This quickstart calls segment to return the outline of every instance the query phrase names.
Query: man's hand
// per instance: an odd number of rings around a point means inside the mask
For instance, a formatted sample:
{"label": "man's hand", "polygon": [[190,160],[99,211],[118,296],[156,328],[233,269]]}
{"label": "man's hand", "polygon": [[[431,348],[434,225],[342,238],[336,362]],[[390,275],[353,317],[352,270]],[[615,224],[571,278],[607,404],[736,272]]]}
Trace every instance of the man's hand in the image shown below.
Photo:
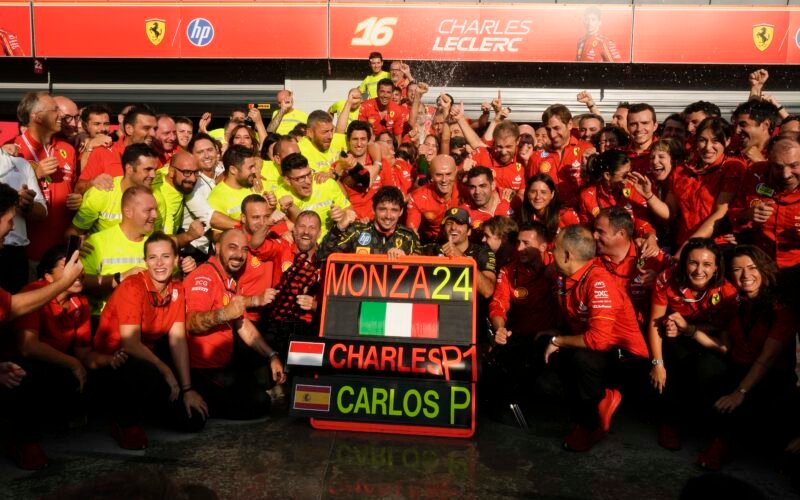
{"label": "man's hand", "polygon": [[746,220],[751,220],[756,223],[762,224],[768,221],[774,212],[774,209],[771,203],[759,203],[759,204],[744,211],[742,217]]}
{"label": "man's hand", "polygon": [[737,390],[729,394],[718,399],[714,405],[717,411],[723,414],[727,414],[731,413],[743,403],[745,395]]}
{"label": "man's hand", "polygon": [[83,199],[82,194],[73,192],[67,195],[66,202],[65,201],[66,206],[69,210],[76,211],[80,208]]}
{"label": "man's hand", "polygon": [[442,251],[446,256],[451,257],[459,257],[463,256],[463,252],[456,247],[450,240],[441,247]]}
{"label": "man's hand", "polygon": [[666,384],[667,374],[666,370],[663,364],[653,366],[650,372],[650,376],[651,384],[659,393],[659,394],[663,393],[664,388]]}
{"label": "man's hand", "polygon": [[495,331],[494,342],[498,345],[506,345],[508,341],[508,338],[512,335],[512,331],[507,329],[504,327],[500,327]]}
{"label": "man's hand", "polygon": [[78,380],[79,386],[78,392],[82,393],[85,384],[87,379],[87,372],[85,368],[79,360],[75,359],[71,364],[70,370],[77,380]]}
{"label": "man's hand", "polygon": [[759,69],[749,74],[748,80],[752,90],[753,89],[758,90],[757,94],[760,94],[760,91],[763,87],[767,81],[769,77],[769,72],[765,69]]}
{"label": "man's hand", "polygon": [[117,350],[114,354],[110,356],[109,365],[111,368],[115,370],[119,368],[127,361],[128,357],[127,353],[122,350]]}
{"label": "man's hand", "polygon": [[249,300],[249,298],[241,295],[234,295],[230,300],[229,305],[224,306],[224,317],[229,321],[241,318],[246,310]]}
{"label": "man's hand", "polygon": [[548,343],[544,354],[545,363],[549,365],[549,359],[552,354],[559,352],[559,347],[556,346],[551,343]]}
{"label": "man's hand", "polygon": [[577,102],[581,103],[585,105],[589,108],[594,107],[595,103],[591,94],[587,90],[583,90],[576,95]]}
{"label": "man's hand", "polygon": [[279,199],[279,203],[281,211],[285,212],[292,206],[294,202],[293,198],[289,195],[284,195]]}
{"label": "man's hand", "polygon": [[66,263],[61,278],[57,281],[63,285],[71,284],[80,277],[84,270],[83,265],[80,259],[80,252],[76,250]]}
{"label": "man's hand", "polygon": [[192,410],[196,410],[204,419],[208,418],[208,407],[200,394],[195,390],[190,390],[183,393],[183,402],[187,413],[187,417],[191,418],[192,414]]}
{"label": "man's hand", "polygon": [[11,156],[19,156],[19,146],[15,144],[11,143],[10,144],[6,144],[2,145],[1,149]]}
{"label": "man's hand", "polygon": [[406,77],[411,78],[412,74],[411,73],[410,66],[406,63],[401,62],[400,67],[401,70]]}
{"label": "man's hand", "polygon": [[278,384],[282,384],[286,382],[287,377],[282,364],[279,358],[276,356],[271,359],[270,364],[273,380]]}
{"label": "man's hand", "polygon": [[297,305],[304,311],[309,311],[313,310],[314,306],[314,297],[310,295],[305,294],[297,295],[296,301]]}
{"label": "man's hand", "polygon": [[422,96],[428,92],[430,88],[428,84],[424,82],[418,82],[417,85],[417,90],[416,95],[420,97],[420,101]]}
{"label": "man's hand", "polygon": [[641,174],[637,172],[632,171],[628,174],[636,191],[646,199],[650,199],[654,194],[652,190],[652,181],[648,177]]}
{"label": "man's hand", "polygon": [[113,141],[111,137],[107,135],[103,134],[99,134],[96,136],[88,140],[85,145],[85,149],[93,149],[99,147],[112,147]]}
{"label": "man's hand", "polygon": [[277,199],[275,193],[271,191],[267,191],[263,193],[263,197],[264,197],[270,210],[273,211],[277,208]]}
{"label": "man's hand", "polygon": [[37,163],[35,162],[31,162],[31,166],[34,167],[34,171],[38,179],[44,179],[48,177],[54,173],[58,170],[58,162],[57,158],[53,157],[49,157],[44,159]]}
{"label": "man's hand", "polygon": [[438,96],[437,101],[440,107],[446,115],[450,113],[452,108],[453,102],[447,94],[443,93]]}
{"label": "man's hand", "polygon": [[463,102],[458,105],[454,105],[450,110],[450,116],[453,120],[457,122],[464,118],[464,108]]}
{"label": "man's hand", "polygon": [[167,368],[163,373],[164,379],[170,390],[169,401],[173,402],[177,400],[180,395],[180,387],[171,369]]}
{"label": "man's hand", "polygon": [[19,198],[18,199],[18,208],[22,211],[26,211],[30,209],[33,205],[36,193],[34,190],[27,188],[29,187],[24,183],[18,191]]}
{"label": "man's hand", "polygon": [[396,260],[400,257],[406,255],[405,251],[399,248],[392,248],[387,251],[387,256],[389,260]]}
{"label": "man's hand", "polygon": [[360,89],[356,88],[349,89],[348,95],[346,100],[351,109],[356,105],[356,103],[362,101],[362,95]]}
{"label": "man's hand", "polygon": [[185,275],[190,273],[197,268],[197,263],[193,257],[189,256],[185,256],[180,258],[180,266],[182,271]]}
{"label": "man's hand", "polygon": [[646,238],[644,238],[639,246],[639,256],[644,259],[651,258],[657,256],[660,250],[658,244],[656,235],[652,233],[649,233]]}
{"label": "man's hand", "polygon": [[259,307],[271,304],[274,300],[277,294],[277,290],[273,288],[267,288],[261,295],[257,297],[257,306]]}
{"label": "man's hand", "polygon": [[259,109],[255,107],[248,109],[248,117],[253,120],[254,124],[262,124],[263,126],[263,119],[261,113]]}
{"label": "man's hand", "polygon": [[205,226],[202,220],[196,218],[190,225],[186,232],[190,235],[191,240],[195,240],[201,237],[205,234]]}
{"label": "man's hand", "polygon": [[202,114],[202,115],[199,121],[198,126],[199,131],[204,133],[208,133],[208,126],[210,123],[212,118],[212,114],[210,112],[206,112]]}
{"label": "man's hand", "polygon": [[102,173],[94,178],[90,182],[90,186],[102,191],[112,191],[114,187],[114,181],[112,176],[106,173]]}
{"label": "man's hand", "polygon": [[26,372],[17,364],[10,362],[0,362],[0,386],[3,386],[12,389],[20,385],[22,379],[26,376]]}

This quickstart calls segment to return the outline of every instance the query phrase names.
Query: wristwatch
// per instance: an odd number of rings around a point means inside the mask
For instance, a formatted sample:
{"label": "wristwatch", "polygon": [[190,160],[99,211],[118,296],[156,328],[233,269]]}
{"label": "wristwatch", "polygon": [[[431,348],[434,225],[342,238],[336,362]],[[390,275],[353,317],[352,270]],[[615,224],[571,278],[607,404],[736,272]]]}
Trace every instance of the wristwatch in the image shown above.
{"label": "wristwatch", "polygon": [[550,340],[550,344],[557,347],[561,347],[556,343],[556,336],[552,336]]}
{"label": "wristwatch", "polygon": [[652,358],[651,363],[653,366],[664,365],[664,360],[662,359],[653,359]]}

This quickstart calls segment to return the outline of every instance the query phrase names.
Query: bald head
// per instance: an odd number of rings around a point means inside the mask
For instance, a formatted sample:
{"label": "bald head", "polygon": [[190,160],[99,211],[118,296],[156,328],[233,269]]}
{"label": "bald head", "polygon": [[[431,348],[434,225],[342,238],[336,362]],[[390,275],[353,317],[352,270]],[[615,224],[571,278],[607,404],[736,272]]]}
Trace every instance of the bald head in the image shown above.
{"label": "bald head", "polygon": [[535,131],[533,127],[527,124],[522,124],[518,126],[519,134],[528,134],[532,136],[535,136]]}
{"label": "bald head", "polygon": [[191,193],[198,179],[199,168],[199,164],[195,156],[185,151],[180,151],[173,156],[170,161],[170,170],[169,175],[174,188],[185,195]]}
{"label": "bald head", "polygon": [[448,155],[437,155],[431,160],[430,169],[431,180],[435,189],[440,196],[450,196],[454,188],[457,171],[457,168],[454,159]]}
{"label": "bald head", "polygon": [[70,139],[76,136],[80,130],[80,114],[76,103],[66,96],[54,96],[53,99],[63,115],[61,132],[66,138]]}

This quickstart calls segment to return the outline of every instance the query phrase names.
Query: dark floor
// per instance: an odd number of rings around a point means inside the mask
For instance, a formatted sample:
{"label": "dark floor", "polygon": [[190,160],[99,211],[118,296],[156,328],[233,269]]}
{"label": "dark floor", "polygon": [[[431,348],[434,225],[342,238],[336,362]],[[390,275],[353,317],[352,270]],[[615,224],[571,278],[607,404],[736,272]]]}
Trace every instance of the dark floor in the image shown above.
{"label": "dark floor", "polygon": [[[604,498],[675,499],[687,479],[703,474],[692,461],[703,442],[689,438],[680,452],[668,452],[656,446],[653,428],[625,410],[624,405],[615,419],[613,433],[589,453],[577,454],[560,450],[561,438],[567,429],[559,410],[528,412],[531,429],[527,432],[509,423],[480,418],[476,437],[466,440],[320,431],[312,429],[307,421],[276,412],[270,418],[248,423],[212,420],[200,435],[184,435],[148,426],[151,445],[145,452],[130,452],[119,449],[98,421],[68,434],[47,436],[44,445],[52,463],[46,470],[35,473],[19,471],[8,460],[0,459],[0,498],[33,498],[53,492],[59,487],[123,471],[138,473],[144,468],[162,471],[180,483],[198,483],[215,491],[222,498],[480,498]],[[745,456],[732,463],[724,472],[752,483],[770,498],[797,498],[786,477],[778,473],[776,464],[761,456]]]}

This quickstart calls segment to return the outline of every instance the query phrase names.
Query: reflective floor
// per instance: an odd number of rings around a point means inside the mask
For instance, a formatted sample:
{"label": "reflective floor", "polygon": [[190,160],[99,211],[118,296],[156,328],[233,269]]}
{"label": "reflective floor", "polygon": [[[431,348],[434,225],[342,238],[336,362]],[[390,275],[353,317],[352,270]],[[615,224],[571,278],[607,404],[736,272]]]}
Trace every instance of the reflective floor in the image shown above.
{"label": "reflective floor", "polygon": [[[200,484],[215,492],[221,498],[445,498],[603,498],[662,499],[676,498],[686,480],[703,474],[692,461],[704,442],[689,438],[680,452],[670,452],[657,447],[653,428],[622,408],[610,436],[588,453],[576,454],[560,450],[561,438],[568,429],[559,410],[551,409],[526,413],[532,428],[525,431],[514,425],[510,412],[504,422],[481,418],[476,436],[468,440],[318,431],[310,428],[307,421],[276,411],[269,418],[247,423],[213,420],[199,435],[183,435],[148,426],[151,445],[146,451],[130,452],[118,449],[101,422],[92,422],[85,428],[63,435],[48,435],[44,445],[52,463],[46,470],[34,473],[19,471],[7,459],[0,459],[0,498],[37,498],[70,484],[94,480],[116,472],[161,471],[180,484]],[[777,472],[777,465],[761,456],[740,457],[724,471],[754,485],[769,498],[796,498],[787,478]],[[121,489],[118,498],[127,498]]]}

